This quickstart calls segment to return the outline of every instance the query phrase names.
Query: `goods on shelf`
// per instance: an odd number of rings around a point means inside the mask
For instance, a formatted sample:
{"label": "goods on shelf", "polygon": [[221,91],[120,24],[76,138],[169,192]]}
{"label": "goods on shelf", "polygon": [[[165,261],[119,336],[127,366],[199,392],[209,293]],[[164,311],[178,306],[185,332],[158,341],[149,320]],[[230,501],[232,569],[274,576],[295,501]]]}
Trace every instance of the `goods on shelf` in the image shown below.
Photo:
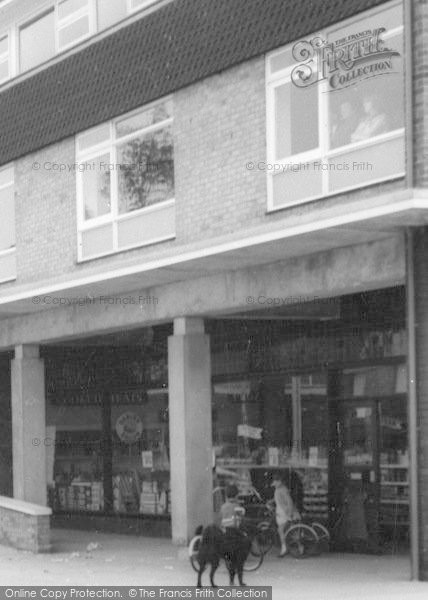
{"label": "goods on shelf", "polygon": [[142,481],[142,491],[140,495],[140,513],[147,514],[164,514],[169,512],[169,495],[166,490],[160,490],[157,481]]}
{"label": "goods on shelf", "polygon": [[57,506],[60,510],[85,511],[98,511],[103,510],[103,489],[102,482],[85,482],[78,481],[72,482],[69,486],[63,485],[58,485],[57,488],[56,502]]}

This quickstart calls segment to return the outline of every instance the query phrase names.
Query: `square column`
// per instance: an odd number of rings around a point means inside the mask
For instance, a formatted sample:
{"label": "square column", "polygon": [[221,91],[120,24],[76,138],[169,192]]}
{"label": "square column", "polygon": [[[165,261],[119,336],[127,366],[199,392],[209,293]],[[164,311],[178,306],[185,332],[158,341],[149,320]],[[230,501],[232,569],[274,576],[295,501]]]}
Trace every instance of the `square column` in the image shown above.
{"label": "square column", "polygon": [[211,368],[209,336],[204,333],[204,323],[202,319],[186,318],[179,318],[174,320],[174,335],[168,338],[169,406],[172,534],[173,541],[178,544],[186,544],[194,534],[195,528],[199,525],[207,525],[213,521],[212,478],[212,433],[211,402]]}
{"label": "square column", "polygon": [[46,430],[45,413],[45,381],[44,362],[39,357],[39,346],[24,345],[15,347],[15,356],[11,364],[12,423],[13,477],[13,490],[14,498],[45,506],[47,502],[46,458],[45,445]]}
{"label": "square column", "polygon": [[409,413],[409,447],[410,467],[409,471],[410,493],[410,520],[412,575],[414,579],[428,580],[428,367],[428,227],[419,227],[408,232],[407,242],[407,319],[409,343],[408,371]]}

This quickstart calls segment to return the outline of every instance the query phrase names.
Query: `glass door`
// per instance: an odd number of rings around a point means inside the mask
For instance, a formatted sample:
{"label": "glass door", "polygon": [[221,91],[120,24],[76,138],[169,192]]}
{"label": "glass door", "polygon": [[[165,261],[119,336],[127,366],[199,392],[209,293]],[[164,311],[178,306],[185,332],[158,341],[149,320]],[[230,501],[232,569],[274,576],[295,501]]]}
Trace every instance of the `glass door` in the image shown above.
{"label": "glass door", "polygon": [[368,399],[346,400],[341,403],[338,422],[339,436],[339,449],[341,456],[342,469],[340,519],[340,532],[338,537],[343,548],[352,551],[365,551],[374,550],[378,545],[379,481],[379,467],[377,433],[377,427],[378,419],[376,402]]}

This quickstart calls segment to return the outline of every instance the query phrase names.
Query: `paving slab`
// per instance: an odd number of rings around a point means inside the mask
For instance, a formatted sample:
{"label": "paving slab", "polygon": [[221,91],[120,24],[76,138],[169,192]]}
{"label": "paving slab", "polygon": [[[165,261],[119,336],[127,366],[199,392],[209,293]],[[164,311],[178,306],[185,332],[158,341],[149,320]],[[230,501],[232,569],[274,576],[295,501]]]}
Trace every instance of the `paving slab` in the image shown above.
{"label": "paving slab", "polygon": [[[0,585],[21,586],[94,586],[127,585],[143,586],[158,585],[196,585],[196,575],[191,568],[187,555],[187,549],[175,546],[167,539],[57,529],[53,531],[53,551],[48,554],[34,554],[0,546]],[[266,558],[259,570],[246,574],[246,584],[251,585],[272,585],[274,599],[306,600],[428,600],[428,583],[410,582],[410,564],[408,555],[377,556],[350,554],[328,554],[299,560],[287,556],[281,560],[272,552]],[[216,583],[221,586],[228,584],[227,571],[222,565],[217,572]],[[203,584],[208,585],[207,573]]]}

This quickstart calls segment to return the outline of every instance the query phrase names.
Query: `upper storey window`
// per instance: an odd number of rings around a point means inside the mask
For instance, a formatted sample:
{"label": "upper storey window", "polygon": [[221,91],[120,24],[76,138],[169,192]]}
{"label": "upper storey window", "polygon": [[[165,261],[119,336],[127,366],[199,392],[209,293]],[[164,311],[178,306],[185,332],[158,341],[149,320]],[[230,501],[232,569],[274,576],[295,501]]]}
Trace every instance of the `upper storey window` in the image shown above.
{"label": "upper storey window", "polygon": [[127,17],[156,3],[160,0],[52,0],[51,4],[47,3],[41,12],[31,14],[12,27],[2,29],[0,23],[0,84],[18,74],[29,70],[49,60],[58,53],[68,49],[95,34],[121,21]]}
{"label": "upper storey window", "polygon": [[174,153],[172,129],[173,118],[171,100],[166,100],[123,116],[78,135],[76,139],[79,258],[83,260],[139,246],[170,239],[175,236],[174,179]]}
{"label": "upper storey window", "polygon": [[404,138],[403,20],[402,4],[394,2],[381,9],[365,13],[271,53],[267,58],[268,200],[270,209],[280,208],[402,176],[405,172]]}
{"label": "upper storey window", "polygon": [[55,30],[54,26],[55,20],[55,11],[52,9],[40,15],[31,21],[24,24],[19,31],[19,49],[20,71],[26,71],[54,56],[55,52]]}
{"label": "upper storey window", "polygon": [[10,75],[10,62],[9,41],[9,37],[10,36],[6,35],[2,37],[0,35],[0,83],[8,79]]}
{"label": "upper storey window", "polygon": [[147,6],[154,3],[157,0],[128,0],[129,10],[129,11],[133,11],[138,10]]}
{"label": "upper storey window", "polygon": [[63,0],[58,3],[57,22],[58,49],[62,50],[82,40],[92,33],[94,29],[94,17],[90,0]]}

